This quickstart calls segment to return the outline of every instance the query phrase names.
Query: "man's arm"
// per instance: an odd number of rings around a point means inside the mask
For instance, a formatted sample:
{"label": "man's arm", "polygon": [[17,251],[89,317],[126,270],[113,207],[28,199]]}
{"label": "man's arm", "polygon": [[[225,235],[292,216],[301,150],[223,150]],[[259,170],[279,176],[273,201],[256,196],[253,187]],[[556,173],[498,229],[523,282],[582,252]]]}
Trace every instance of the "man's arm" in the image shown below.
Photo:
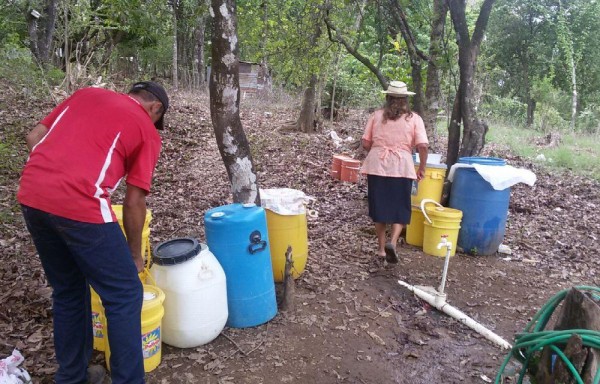
{"label": "man's arm", "polygon": [[34,146],[38,144],[48,132],[48,128],[44,125],[42,124],[38,124],[27,134],[26,139],[27,146],[30,152],[32,150]]}
{"label": "man's arm", "polygon": [[141,253],[142,243],[142,232],[145,221],[146,213],[146,191],[128,183],[123,208],[123,224],[132,256],[139,272],[143,271],[144,267],[144,261]]}

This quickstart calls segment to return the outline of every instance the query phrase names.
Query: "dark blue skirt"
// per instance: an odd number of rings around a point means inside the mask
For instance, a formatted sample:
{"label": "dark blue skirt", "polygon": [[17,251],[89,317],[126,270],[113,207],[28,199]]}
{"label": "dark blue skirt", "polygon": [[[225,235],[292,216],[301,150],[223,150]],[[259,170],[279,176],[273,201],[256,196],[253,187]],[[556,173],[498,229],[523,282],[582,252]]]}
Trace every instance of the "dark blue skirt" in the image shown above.
{"label": "dark blue skirt", "polygon": [[367,175],[368,189],[368,193],[369,215],[374,222],[390,224],[396,223],[405,225],[409,223],[411,218],[411,194],[413,179],[394,177],[389,177],[374,175]]}

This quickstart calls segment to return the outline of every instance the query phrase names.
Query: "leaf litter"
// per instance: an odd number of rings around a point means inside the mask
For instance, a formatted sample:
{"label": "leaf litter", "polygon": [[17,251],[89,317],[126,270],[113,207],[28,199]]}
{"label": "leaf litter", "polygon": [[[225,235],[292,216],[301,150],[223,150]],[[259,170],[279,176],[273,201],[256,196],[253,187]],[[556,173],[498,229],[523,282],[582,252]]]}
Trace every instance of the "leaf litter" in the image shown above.
{"label": "leaf litter", "polygon": [[[334,181],[329,174],[332,154],[345,153],[360,159],[365,155],[344,141],[341,148],[333,144],[329,130],[334,129],[340,138],[360,138],[368,111],[349,111],[344,120],[334,122],[317,135],[278,130],[298,112],[291,104],[248,99],[242,101],[241,119],[249,141],[261,188],[295,188],[317,199],[309,207],[319,213],[308,219],[309,253],[306,270],[296,282],[297,307],[293,313],[280,312],[270,323],[247,329],[227,329],[213,342],[196,348],[180,349],[164,345],[160,367],[147,375],[148,383],[265,383],[298,382],[400,383],[463,382],[469,376],[477,383],[495,377],[504,353],[458,322],[430,308],[397,285],[398,278],[414,284],[438,286],[444,259],[425,255],[419,248],[403,244],[400,250],[401,260],[397,267],[384,266],[375,259],[376,239],[367,213],[365,180],[355,184]],[[509,341],[556,290],[580,284],[598,285],[600,261],[598,254],[600,187],[598,181],[568,172],[552,173],[528,159],[513,156],[507,149],[492,144],[485,147],[483,155],[506,158],[510,165],[532,169],[539,179],[534,187],[518,185],[512,189],[504,244],[512,250],[508,260],[502,256],[476,257],[459,254],[450,261],[447,291],[449,301]],[[163,148],[148,204],[153,213],[150,239],[153,245],[175,237],[192,236],[204,241],[203,213],[210,208],[231,203],[229,182],[212,132],[207,96],[181,92],[173,94],[173,105],[163,136]],[[18,171],[2,168],[0,175],[0,302],[0,357],[9,355],[15,347],[25,355],[24,366],[38,383],[51,383],[56,368],[52,336],[51,291],[21,218],[14,196],[18,183]],[[23,135],[52,107],[46,103],[33,113],[25,112],[26,102],[5,90],[0,96],[13,112],[0,114],[0,135]],[[16,150],[17,166],[26,160],[24,140],[22,148]],[[103,364],[104,355],[96,352],[93,360]],[[116,191],[114,202],[121,202],[123,191]],[[442,142],[436,148],[443,153]]]}

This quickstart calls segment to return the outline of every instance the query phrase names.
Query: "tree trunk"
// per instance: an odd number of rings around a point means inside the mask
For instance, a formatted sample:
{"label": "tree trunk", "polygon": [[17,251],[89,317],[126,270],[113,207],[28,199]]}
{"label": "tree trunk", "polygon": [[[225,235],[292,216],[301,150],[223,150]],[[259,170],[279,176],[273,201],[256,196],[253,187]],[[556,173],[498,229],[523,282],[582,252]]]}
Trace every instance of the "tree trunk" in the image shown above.
{"label": "tree trunk", "polygon": [[255,203],[260,206],[257,176],[254,167],[248,142],[240,120],[239,109],[240,98],[239,75],[239,54],[235,0],[211,0],[210,14],[213,19],[212,48],[212,66],[210,84],[210,101],[211,117],[218,146],[232,186],[233,201],[237,203]]}
{"label": "tree trunk", "polygon": [[432,146],[435,147],[437,139],[437,117],[440,106],[439,102],[441,97],[439,72],[438,63],[443,53],[443,40],[448,8],[444,0],[434,0],[433,5],[433,15],[429,49],[429,61],[427,69],[427,80],[425,92],[425,107],[423,116],[424,122],[428,136],[432,142]]}
{"label": "tree trunk", "polygon": [[304,92],[300,114],[296,124],[297,129],[306,133],[312,133],[317,131],[317,119],[315,111],[316,100],[317,76],[316,74],[312,74],[308,86]]}
{"label": "tree trunk", "polygon": [[261,55],[261,62],[265,67],[268,65],[266,48],[268,40],[269,33],[268,14],[268,0],[263,0],[261,4],[262,18],[262,35],[259,42],[259,48]]}
{"label": "tree trunk", "polygon": [[[579,290],[572,288],[563,300],[561,311],[558,315],[554,330],[569,330],[586,329],[600,332],[600,308],[595,300]],[[600,351],[590,347],[585,347],[580,336],[574,334],[568,341],[563,351],[572,363],[581,377],[584,383],[592,383],[600,363]],[[548,347],[544,347],[539,362],[534,368],[536,381],[539,384],[562,383],[577,383],[561,359],[557,358],[552,370],[552,357],[553,351]]]}
{"label": "tree trunk", "polygon": [[196,89],[204,89],[206,81],[205,76],[205,64],[204,60],[205,44],[205,37],[206,17],[202,16],[198,18],[198,24],[195,29],[194,34],[195,41],[194,48],[194,57],[193,61],[194,65],[194,85]]}
{"label": "tree trunk", "polygon": [[558,3],[558,40],[559,48],[563,50],[568,62],[567,67],[570,72],[572,92],[571,111],[571,116],[570,127],[571,131],[575,131],[575,125],[577,114],[577,95],[576,72],[576,68],[574,46],[572,34],[569,28],[569,23],[567,19],[567,11],[565,10],[561,0],[559,0]]}
{"label": "tree trunk", "polygon": [[[460,82],[456,97],[459,97],[460,114],[463,125],[463,135],[458,156],[474,156],[479,154],[484,145],[488,127],[486,123],[478,118],[476,112],[476,106],[473,99],[475,70],[480,47],[489,18],[493,4],[495,0],[484,0],[480,10],[472,37],[470,37],[466,18],[466,0],[448,0],[449,8],[456,35],[459,54]],[[449,148],[455,142],[448,141],[448,153],[455,152],[455,148]],[[451,158],[447,162],[449,167],[456,162],[457,158]],[[455,121],[453,117],[451,124]]]}
{"label": "tree trunk", "polygon": [[173,0],[172,11],[173,9],[173,32],[172,41],[173,45],[172,68],[172,80],[174,89],[177,90],[179,86],[178,78],[178,40],[177,35],[178,37],[177,29],[178,31],[177,23],[178,25],[177,14],[177,6]]}
{"label": "tree trunk", "polygon": [[30,48],[34,56],[43,67],[47,67],[50,61],[50,53],[55,30],[57,6],[57,0],[46,0],[44,4],[44,9],[39,18],[34,17],[31,12],[27,14],[28,28],[30,44]]}
{"label": "tree trunk", "polygon": [[529,95],[528,97],[527,106],[527,127],[531,128],[533,126],[534,122],[534,117],[536,105],[536,101]]}
{"label": "tree trunk", "polygon": [[339,62],[341,54],[341,51],[339,45],[338,47],[338,51],[336,55],[334,68],[334,72],[332,84],[332,90],[330,108],[330,121],[332,124],[334,120],[334,116],[336,115],[336,108],[335,104],[336,90],[337,80],[339,68]]}
{"label": "tree trunk", "polygon": [[577,88],[576,66],[573,55],[572,53],[570,58],[571,66],[571,71],[572,93],[572,97],[571,120],[570,125],[571,131],[575,131],[577,112],[578,99]]}
{"label": "tree trunk", "polygon": [[68,5],[65,1],[64,8],[64,51],[65,73],[65,87],[67,94],[70,94],[71,84],[71,71],[70,63],[69,40],[69,34],[68,27],[69,23],[68,18]]}
{"label": "tree trunk", "polygon": [[530,59],[529,51],[528,51],[522,63],[524,75],[524,81],[526,100],[527,109],[526,126],[530,129],[534,123],[535,101],[530,94],[532,94],[529,63]]}
{"label": "tree trunk", "polygon": [[460,132],[462,120],[461,113],[461,105],[460,87],[455,96],[450,122],[448,129],[448,146],[447,151],[446,162],[449,167],[457,162],[458,158],[459,151],[460,145]]}

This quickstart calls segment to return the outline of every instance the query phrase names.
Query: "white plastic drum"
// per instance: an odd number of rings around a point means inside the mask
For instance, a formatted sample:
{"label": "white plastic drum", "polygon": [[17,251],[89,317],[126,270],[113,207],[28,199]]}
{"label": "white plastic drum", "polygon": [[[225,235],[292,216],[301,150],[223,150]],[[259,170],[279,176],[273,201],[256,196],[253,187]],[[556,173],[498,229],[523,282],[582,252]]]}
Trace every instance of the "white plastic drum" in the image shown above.
{"label": "white plastic drum", "polygon": [[195,347],[208,343],[216,338],[222,331],[226,323],[228,316],[226,277],[223,269],[215,257],[209,250],[207,245],[203,244],[192,238],[178,238],[161,243],[155,248],[153,256],[153,265],[150,270],[152,276],[155,280],[157,286],[163,290],[165,294],[164,308],[165,312],[162,324],[162,342],[180,348],[188,348]]}

